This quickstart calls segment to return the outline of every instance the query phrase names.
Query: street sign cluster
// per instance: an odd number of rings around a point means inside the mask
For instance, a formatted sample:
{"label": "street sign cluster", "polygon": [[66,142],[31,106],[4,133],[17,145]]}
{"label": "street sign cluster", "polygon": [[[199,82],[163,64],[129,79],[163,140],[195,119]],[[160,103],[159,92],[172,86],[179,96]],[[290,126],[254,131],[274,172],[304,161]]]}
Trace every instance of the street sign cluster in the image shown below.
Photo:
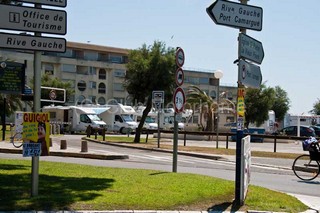
{"label": "street sign cluster", "polygon": [[[223,0],[217,0],[211,5],[206,9],[207,13],[216,24],[221,25],[242,29],[249,29],[258,31],[262,31],[262,25],[263,11],[261,7],[259,7]],[[238,39],[238,56],[239,60],[238,69],[238,82],[243,85],[248,87],[259,88],[261,84],[262,80],[262,76],[261,72],[260,67],[252,63],[261,64],[264,57],[264,52],[263,48],[262,43],[255,39],[241,32]]]}
{"label": "street sign cluster", "polygon": [[182,67],[184,63],[185,59],[185,57],[184,52],[182,48],[178,47],[176,51],[176,64],[177,68],[175,78],[176,83],[178,87],[176,89],[174,93],[174,98],[173,96],[174,102],[175,113],[179,113],[183,111],[186,99],[185,96],[184,91],[180,86],[183,84],[184,80],[184,73]]}
{"label": "street sign cluster", "polygon": [[[26,32],[48,33],[49,34],[65,35],[67,31],[67,15],[65,11],[60,10],[39,8],[33,7],[0,4],[0,29],[22,31],[25,33],[20,34],[0,33],[0,47],[6,48],[39,51],[62,52],[66,52],[66,41],[64,38],[60,38],[26,35]],[[66,6],[66,0],[53,1],[43,0],[18,0],[22,2],[33,3],[38,5],[41,4],[53,6],[64,7]]]}

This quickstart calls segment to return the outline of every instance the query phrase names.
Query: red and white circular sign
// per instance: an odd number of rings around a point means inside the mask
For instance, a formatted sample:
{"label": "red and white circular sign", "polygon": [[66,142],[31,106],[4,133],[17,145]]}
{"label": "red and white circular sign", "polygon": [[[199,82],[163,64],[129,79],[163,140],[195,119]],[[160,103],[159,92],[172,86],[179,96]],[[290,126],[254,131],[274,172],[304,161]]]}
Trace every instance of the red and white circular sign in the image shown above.
{"label": "red and white circular sign", "polygon": [[177,85],[180,86],[183,84],[184,80],[184,73],[182,68],[180,66],[176,71],[176,75],[175,80]]}
{"label": "red and white circular sign", "polygon": [[186,99],[185,96],[183,89],[179,87],[177,87],[174,94],[174,101],[173,99],[174,104],[175,112],[178,113],[183,111]]}
{"label": "red and white circular sign", "polygon": [[178,67],[182,67],[184,63],[185,59],[185,57],[184,52],[182,48],[178,47],[176,51],[176,64]]}

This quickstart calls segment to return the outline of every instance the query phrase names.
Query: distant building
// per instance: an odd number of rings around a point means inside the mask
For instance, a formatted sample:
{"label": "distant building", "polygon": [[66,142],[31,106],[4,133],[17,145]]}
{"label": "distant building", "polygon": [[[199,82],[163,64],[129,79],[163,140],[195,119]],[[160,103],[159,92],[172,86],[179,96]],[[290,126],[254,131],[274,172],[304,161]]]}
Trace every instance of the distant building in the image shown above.
{"label": "distant building", "polygon": [[[65,53],[61,53],[43,52],[41,59],[42,63],[42,74],[47,73],[62,80],[71,82],[75,90],[74,96],[69,99],[66,105],[72,105],[88,103],[100,104],[100,105],[118,102],[119,103],[131,105],[132,103],[129,95],[123,86],[124,79],[126,74],[126,63],[128,63],[128,57],[129,49],[104,46],[87,43],[67,42],[67,49]],[[213,71],[196,70],[184,68],[184,80],[183,89],[187,92],[188,86],[195,85],[202,89],[213,98],[217,99],[217,91],[218,81],[213,78]],[[4,61],[8,60],[23,63],[27,60],[26,77],[26,85],[32,86],[30,82],[33,77],[33,59],[34,61],[33,51],[26,51],[8,50],[0,49],[0,61]],[[222,105],[229,105],[220,109],[222,113],[224,109],[235,107],[237,92],[237,86],[232,86],[220,85],[220,98]],[[232,112],[232,118],[228,117],[221,119],[221,123],[230,122],[234,122],[234,116]],[[229,110],[225,113],[230,114]]]}

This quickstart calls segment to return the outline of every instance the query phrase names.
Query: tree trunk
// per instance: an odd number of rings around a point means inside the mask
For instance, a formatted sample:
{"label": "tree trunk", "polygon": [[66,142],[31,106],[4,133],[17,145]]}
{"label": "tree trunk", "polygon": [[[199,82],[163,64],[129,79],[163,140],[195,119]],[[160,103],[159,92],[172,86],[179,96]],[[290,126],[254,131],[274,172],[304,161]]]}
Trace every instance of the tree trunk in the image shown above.
{"label": "tree trunk", "polygon": [[143,112],[140,122],[136,131],[135,137],[134,139],[134,143],[139,143],[140,141],[141,132],[143,127],[143,125],[149,112],[151,111],[152,105],[152,96],[149,96],[148,98],[146,107]]}

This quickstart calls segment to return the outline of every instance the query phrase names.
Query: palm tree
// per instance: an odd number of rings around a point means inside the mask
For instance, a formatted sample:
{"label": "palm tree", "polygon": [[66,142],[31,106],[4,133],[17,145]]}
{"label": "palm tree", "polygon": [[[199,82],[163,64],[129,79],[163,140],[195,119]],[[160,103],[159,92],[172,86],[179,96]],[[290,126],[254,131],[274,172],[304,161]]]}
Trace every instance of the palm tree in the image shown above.
{"label": "palm tree", "polygon": [[213,131],[213,124],[214,118],[213,120],[214,113],[217,107],[217,103],[205,92],[198,87],[193,85],[188,88],[187,99],[187,103],[188,103],[196,109],[193,110],[199,109],[200,111],[200,125],[203,127],[202,120],[203,114],[203,112],[205,117],[207,117],[207,123],[206,128],[203,128],[207,131]]}

